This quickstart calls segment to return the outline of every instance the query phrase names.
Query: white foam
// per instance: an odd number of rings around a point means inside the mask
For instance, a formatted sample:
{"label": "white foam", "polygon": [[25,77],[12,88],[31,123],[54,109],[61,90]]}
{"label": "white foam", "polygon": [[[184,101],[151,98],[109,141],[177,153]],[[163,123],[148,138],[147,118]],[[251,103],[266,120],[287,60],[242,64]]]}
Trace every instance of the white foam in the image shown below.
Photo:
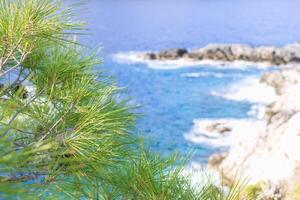
{"label": "white foam", "polygon": [[[243,138],[248,135],[250,140],[254,136],[250,134],[257,133],[257,130],[262,130],[263,127],[265,127],[265,122],[255,119],[219,119],[215,120],[207,119],[198,119],[194,120],[194,124],[191,131],[184,135],[185,139],[196,144],[207,145],[215,147],[228,147],[232,146],[235,142],[240,141],[238,138]],[[223,124],[221,125],[231,129],[232,130],[222,134],[215,131],[211,132],[207,130],[207,127],[215,123]]]}
{"label": "white foam", "polygon": [[261,104],[254,104],[251,108],[251,110],[247,113],[250,117],[258,119],[263,119],[265,115],[266,108],[265,105]]}
{"label": "white foam", "polygon": [[145,52],[138,52],[131,51],[127,52],[122,52],[115,54],[112,56],[114,60],[120,63],[129,63],[127,64],[133,63],[137,63],[145,61],[138,55],[141,55],[147,53]]}
{"label": "white foam", "polygon": [[213,90],[212,95],[219,96],[228,99],[239,101],[246,101],[254,103],[261,103],[265,104],[270,103],[276,100],[278,97],[274,88],[264,83],[260,83],[259,79],[255,77],[251,77],[242,80],[239,82],[233,84],[230,88],[225,91],[214,91]]}
{"label": "white foam", "polygon": [[173,60],[146,60],[142,58],[142,55],[146,53],[147,52],[137,52],[131,51],[129,52],[121,52],[116,54],[112,56],[114,61],[121,63],[129,64],[136,63],[141,63],[146,65],[150,68],[155,69],[168,70],[173,69],[177,69],[189,67],[211,66],[212,67],[224,69],[224,68],[233,69],[243,69],[252,68],[265,69],[273,66],[268,63],[257,63],[245,61],[235,61],[231,62],[227,61],[203,60],[199,61],[191,60],[193,59],[184,58]]}
{"label": "white foam", "polygon": [[228,74],[213,72],[193,72],[189,73],[185,73],[181,74],[182,77],[193,78],[205,77],[210,76],[216,78],[233,77],[241,77],[244,75],[240,74]]}

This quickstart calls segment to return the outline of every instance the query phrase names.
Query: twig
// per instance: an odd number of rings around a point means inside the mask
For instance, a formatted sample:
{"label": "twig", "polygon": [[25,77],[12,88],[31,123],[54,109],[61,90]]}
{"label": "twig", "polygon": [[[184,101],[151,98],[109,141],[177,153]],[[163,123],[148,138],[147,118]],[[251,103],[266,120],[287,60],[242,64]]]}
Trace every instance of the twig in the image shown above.
{"label": "twig", "polygon": [[21,65],[24,60],[25,60],[27,55],[29,54],[27,53],[23,54],[22,53],[21,60],[16,62],[18,63],[17,64],[5,71],[1,73],[0,72],[0,77],[5,75],[14,69],[15,69]]}
{"label": "twig", "polygon": [[54,123],[54,124],[45,134],[39,141],[39,142],[43,141],[46,137],[48,137],[51,132],[52,132],[54,128],[56,128],[59,124],[64,118],[66,115],[67,114],[74,108],[74,104],[73,101],[70,105],[70,106],[65,114],[60,117],[60,119],[55,122],[57,123]]}
{"label": "twig", "polygon": [[32,135],[35,134],[35,133],[27,131],[22,130],[12,126],[8,124],[4,123],[0,121],[0,125],[1,124],[4,126],[6,126],[10,128],[20,132],[26,134]]}
{"label": "twig", "polygon": [[[15,114],[9,121],[7,125],[9,125],[10,127],[11,124],[17,117],[22,111],[24,108],[25,108],[31,103],[36,100],[36,98],[40,95],[37,95],[35,96],[26,103],[22,108],[18,110]],[[9,130],[8,130],[1,135],[6,136]],[[43,91],[39,92],[42,93],[42,92]]]}
{"label": "twig", "polygon": [[7,63],[10,58],[19,46],[21,43],[23,39],[23,34],[21,37],[14,48],[13,48],[7,57],[3,62],[1,60],[0,70],[2,70],[3,66]]}

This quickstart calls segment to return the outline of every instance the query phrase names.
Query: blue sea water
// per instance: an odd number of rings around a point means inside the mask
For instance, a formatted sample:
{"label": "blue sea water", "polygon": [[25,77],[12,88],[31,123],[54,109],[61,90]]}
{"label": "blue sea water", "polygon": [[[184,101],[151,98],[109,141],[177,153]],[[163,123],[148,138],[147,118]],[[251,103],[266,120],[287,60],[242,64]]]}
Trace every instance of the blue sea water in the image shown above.
{"label": "blue sea water", "polygon": [[[250,76],[259,76],[264,70],[253,68],[213,67],[205,65],[175,69],[153,69],[142,63],[124,62],[118,62],[114,59],[114,55],[133,51],[152,51],[176,47],[195,48],[204,46],[213,43],[243,43],[253,45],[282,45],[298,41],[300,37],[300,0],[294,0],[90,0],[83,6],[84,10],[80,10],[80,17],[88,22],[89,34],[79,39],[88,46],[102,46],[101,56],[104,63],[99,68],[116,77],[117,84],[122,87],[126,87],[128,94],[137,105],[143,105],[138,111],[144,115],[138,121],[138,128],[149,143],[152,150],[165,154],[175,151],[185,154],[193,150],[195,159],[201,162],[205,162],[210,154],[218,150],[219,148],[202,145],[196,145],[184,139],[184,134],[191,130],[194,119],[209,118],[213,119],[220,118],[248,118],[247,113],[253,104],[245,101],[235,101],[212,95],[212,91],[222,90]],[[184,76],[188,73],[201,73],[207,75],[198,77]],[[66,0],[67,4],[79,2],[76,0]],[[220,74],[223,76],[217,76],[213,74]]]}

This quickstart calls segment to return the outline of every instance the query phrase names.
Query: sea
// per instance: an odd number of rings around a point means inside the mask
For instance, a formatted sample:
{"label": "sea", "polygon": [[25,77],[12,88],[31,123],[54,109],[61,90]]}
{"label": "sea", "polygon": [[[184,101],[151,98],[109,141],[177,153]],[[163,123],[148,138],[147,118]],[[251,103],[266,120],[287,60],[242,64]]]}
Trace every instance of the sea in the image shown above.
{"label": "sea", "polygon": [[[264,67],[253,64],[235,63],[224,64],[212,63],[164,62],[148,62],[134,59],[136,55],[142,52],[155,51],[171,48],[184,48],[191,49],[203,47],[209,44],[228,44],[237,43],[255,46],[268,45],[281,46],[300,41],[300,0],[294,0],[89,0],[76,9],[78,14],[76,18],[81,19],[87,22],[87,34],[79,37],[79,41],[92,48],[101,48],[99,55],[103,63],[95,68],[113,77],[119,87],[126,88],[126,97],[130,98],[130,103],[138,106],[137,112],[141,114],[137,121],[136,134],[144,138],[146,144],[153,151],[166,156],[176,152],[184,156],[191,155],[194,162],[207,163],[209,156],[214,153],[228,148],[221,138],[215,143],[209,142],[209,136],[203,133],[203,137],[194,140],[189,137],[194,129],[196,122],[203,120],[230,119],[252,119],[255,108],[264,103],[266,99],[273,95],[272,91],[259,84],[259,77],[267,71],[274,70],[273,67]],[[65,0],[66,5],[82,2],[78,0]]]}

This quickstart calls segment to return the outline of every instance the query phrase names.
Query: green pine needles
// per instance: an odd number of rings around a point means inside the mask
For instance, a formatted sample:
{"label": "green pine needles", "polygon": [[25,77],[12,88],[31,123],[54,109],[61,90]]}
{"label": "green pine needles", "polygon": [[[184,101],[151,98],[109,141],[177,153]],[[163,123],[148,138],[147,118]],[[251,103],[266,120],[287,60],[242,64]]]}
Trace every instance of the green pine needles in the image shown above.
{"label": "green pine needles", "polygon": [[96,54],[76,43],[72,38],[75,34],[82,34],[83,24],[72,21],[72,8],[64,8],[61,1],[43,0],[0,0],[0,155],[0,199],[88,199],[127,200],[135,199],[139,200],[206,199],[237,199],[237,196],[225,195],[210,183],[198,188],[191,185],[189,177],[184,175],[178,157],[162,158],[143,149],[140,140],[133,136],[136,116],[132,112],[132,107],[119,97],[121,90],[107,78],[93,72],[93,67],[100,63]]}

